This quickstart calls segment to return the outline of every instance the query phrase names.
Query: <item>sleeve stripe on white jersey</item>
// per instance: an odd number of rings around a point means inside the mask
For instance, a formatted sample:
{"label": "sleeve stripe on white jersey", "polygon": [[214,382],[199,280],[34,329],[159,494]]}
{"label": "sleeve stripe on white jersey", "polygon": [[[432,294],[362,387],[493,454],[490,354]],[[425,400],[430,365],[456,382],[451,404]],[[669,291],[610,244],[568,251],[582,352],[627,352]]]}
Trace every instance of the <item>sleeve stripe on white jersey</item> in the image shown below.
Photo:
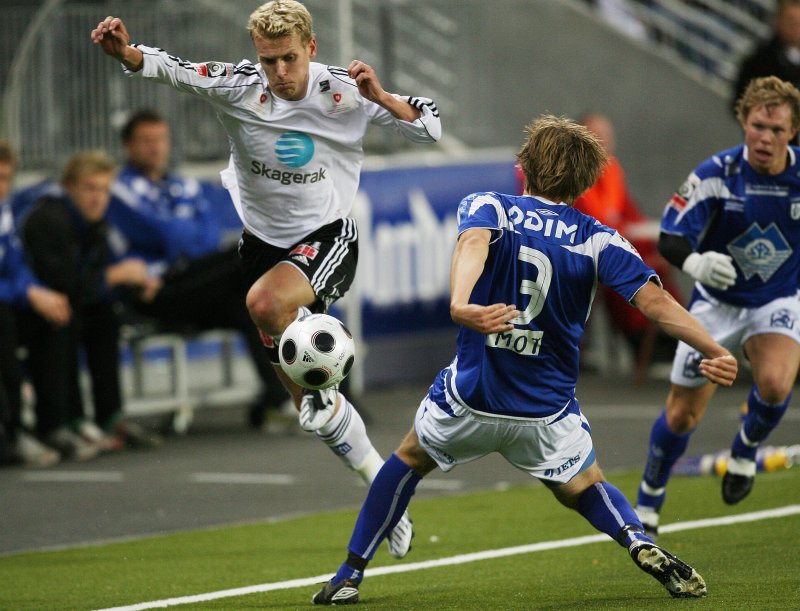
{"label": "sleeve stripe on white jersey", "polygon": [[429,98],[421,97],[416,97],[408,96],[407,101],[410,105],[422,112],[427,105],[431,112],[434,117],[439,117],[439,112],[433,100]]}

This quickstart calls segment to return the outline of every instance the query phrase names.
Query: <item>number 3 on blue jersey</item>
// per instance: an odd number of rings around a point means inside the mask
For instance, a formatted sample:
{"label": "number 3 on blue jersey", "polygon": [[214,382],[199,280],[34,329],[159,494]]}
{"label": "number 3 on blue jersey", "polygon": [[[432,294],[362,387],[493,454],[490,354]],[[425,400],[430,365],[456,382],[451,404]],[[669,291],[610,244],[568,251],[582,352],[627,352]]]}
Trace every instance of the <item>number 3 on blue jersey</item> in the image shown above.
{"label": "number 3 on blue jersey", "polygon": [[[536,280],[523,279],[520,284],[519,294],[531,296],[526,309],[509,322],[515,325],[527,325],[542,311],[550,286],[552,275],[552,264],[546,254],[539,250],[522,245],[518,254],[518,260],[534,265],[538,271]],[[520,354],[535,356],[539,353],[543,332],[529,329],[520,329],[516,328],[506,332],[495,333],[487,336],[486,343],[488,347],[507,349]]]}

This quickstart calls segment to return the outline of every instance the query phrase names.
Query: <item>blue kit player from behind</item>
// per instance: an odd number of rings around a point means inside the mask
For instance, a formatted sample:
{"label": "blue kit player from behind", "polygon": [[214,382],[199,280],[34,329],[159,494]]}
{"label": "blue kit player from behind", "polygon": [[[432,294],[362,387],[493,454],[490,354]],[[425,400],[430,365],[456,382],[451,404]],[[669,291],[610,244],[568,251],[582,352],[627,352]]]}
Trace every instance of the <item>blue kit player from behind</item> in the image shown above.
{"label": "blue kit player from behind", "polygon": [[[778,424],[787,409],[800,362],[800,194],[800,149],[790,145],[800,126],[800,92],[793,85],[774,77],[754,79],[737,103],[737,113],[744,132],[744,143],[707,159],[691,175],[666,206],[658,248],[665,258],[697,280],[689,308],[718,342],[734,353],[741,347],[751,364],[754,382],[747,400],[747,414],[732,442],[731,455],[722,483],[722,498],[728,504],[737,504],[750,493],[756,476],[756,450]],[[666,408],[653,425],[647,461],[638,496],[637,513],[651,536],[656,536],[671,467],[683,454],[715,390],[697,369],[698,353],[694,347],[679,343],[674,359]]]}
{"label": "blue kit player from behind", "polygon": [[652,542],[623,493],[606,481],[596,459],[588,423],[582,415],[575,393],[579,368],[579,347],[598,281],[610,286],[668,333],[706,355],[698,364],[702,375],[712,382],[730,385],[737,375],[737,361],[661,287],[658,277],[618,233],[571,207],[577,197],[594,183],[607,159],[601,145],[585,128],[563,118],[544,115],[527,128],[528,138],[517,156],[526,180],[525,195],[515,196],[488,192],[471,194],[458,207],[459,236],[451,267],[451,318],[460,325],[455,359],[439,374],[418,409],[414,425],[373,482],[356,523],[344,565],[312,600],[316,604],[356,604],[365,569],[379,544],[403,514],[420,479],[437,467],[447,470],[497,451],[511,464],[543,482],[563,505],[576,511],[626,549],[637,566],[654,577],[675,597],[700,597],[706,594],[705,581],[694,569]]}

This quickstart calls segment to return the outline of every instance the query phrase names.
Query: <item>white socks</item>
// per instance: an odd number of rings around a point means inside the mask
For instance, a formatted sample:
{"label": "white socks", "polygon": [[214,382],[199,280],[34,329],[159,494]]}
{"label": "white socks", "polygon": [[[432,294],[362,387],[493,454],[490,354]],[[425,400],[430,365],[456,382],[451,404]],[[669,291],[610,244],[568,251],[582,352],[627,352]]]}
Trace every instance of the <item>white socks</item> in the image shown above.
{"label": "white socks", "polygon": [[370,484],[377,474],[384,462],[369,440],[363,420],[353,406],[340,392],[341,406],[335,415],[316,432],[317,436],[351,469],[359,473],[365,483]]}

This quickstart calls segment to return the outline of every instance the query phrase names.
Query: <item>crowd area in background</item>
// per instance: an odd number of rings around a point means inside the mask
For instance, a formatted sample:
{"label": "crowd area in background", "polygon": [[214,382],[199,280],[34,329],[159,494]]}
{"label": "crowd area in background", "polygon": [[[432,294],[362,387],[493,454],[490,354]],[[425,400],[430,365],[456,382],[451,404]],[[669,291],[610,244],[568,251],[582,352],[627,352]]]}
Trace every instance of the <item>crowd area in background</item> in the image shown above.
{"label": "crowd area in background", "polygon": [[[120,133],[122,164],[103,151],[76,151],[52,179],[17,192],[12,190],[14,173],[24,164],[9,142],[0,142],[0,463],[47,467],[63,460],[85,460],[131,447],[156,447],[164,441],[159,434],[125,417],[123,393],[120,387],[119,342],[120,325],[145,322],[181,332],[223,328],[241,332],[262,387],[257,400],[247,407],[246,421],[253,427],[262,427],[271,414],[285,413],[289,397],[277,378],[245,306],[244,292],[236,244],[223,234],[204,185],[170,171],[170,126],[156,110],[140,109],[131,114]],[[628,235],[673,294],[683,300],[670,269],[655,249],[656,234],[639,231],[651,221],[641,214],[626,187],[622,168],[613,156],[614,128],[600,112],[581,118],[606,146],[611,162],[599,181],[575,206]],[[778,1],[772,36],[743,60],[732,100],[752,77],[773,74],[800,86],[800,0]],[[603,293],[612,322],[639,355],[649,327],[609,294]],[[23,426],[23,384],[32,387],[35,428]],[[87,372],[91,397],[85,397],[79,377]],[[611,14],[618,8],[613,2],[594,1]]]}
{"label": "crowd area in background", "polygon": [[[12,194],[11,186],[19,161],[10,143],[0,140],[0,196],[2,215],[0,225],[0,345],[0,461],[44,468],[65,459],[82,461],[130,447],[155,448],[163,442],[159,433],[124,417],[119,354],[120,326],[125,324],[184,333],[226,328],[240,332],[261,383],[261,391],[247,410],[246,421],[255,428],[265,425],[268,412],[292,409],[247,312],[236,243],[226,240],[209,196],[201,183],[169,172],[170,138],[168,122],[155,110],[143,109],[131,115],[120,133],[125,159],[121,167],[105,151],[78,151],[68,159],[58,176]],[[32,389],[35,429],[23,427],[23,384]],[[80,372],[88,372],[90,396],[84,396]]]}

